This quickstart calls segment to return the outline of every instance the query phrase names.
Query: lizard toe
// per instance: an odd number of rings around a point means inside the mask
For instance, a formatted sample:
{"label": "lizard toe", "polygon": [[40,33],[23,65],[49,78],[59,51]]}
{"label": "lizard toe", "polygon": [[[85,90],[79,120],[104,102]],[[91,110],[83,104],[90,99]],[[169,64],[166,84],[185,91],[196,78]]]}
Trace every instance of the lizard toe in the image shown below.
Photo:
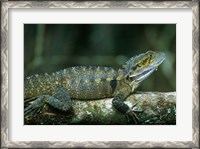
{"label": "lizard toe", "polygon": [[140,120],[136,113],[130,109],[130,110],[127,111],[126,115],[128,123],[132,124],[132,123],[136,124],[140,124]]}

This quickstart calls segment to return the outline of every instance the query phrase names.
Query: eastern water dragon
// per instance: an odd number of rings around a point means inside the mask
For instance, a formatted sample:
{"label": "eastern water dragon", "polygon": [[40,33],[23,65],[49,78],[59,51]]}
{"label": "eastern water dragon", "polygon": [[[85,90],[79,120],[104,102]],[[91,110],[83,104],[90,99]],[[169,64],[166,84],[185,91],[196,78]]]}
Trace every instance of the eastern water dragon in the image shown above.
{"label": "eastern water dragon", "polygon": [[73,109],[71,99],[99,99],[113,97],[112,103],[115,109],[129,117],[133,118],[136,123],[138,118],[134,112],[129,106],[124,103],[124,101],[138,86],[142,81],[153,73],[157,68],[165,59],[165,54],[162,52],[149,51],[136,56],[131,58],[121,67],[123,68],[115,69],[110,67],[92,66],[79,66],[73,67],[58,71],[54,73],[50,74],[35,75],[25,78],[24,83],[24,97],[25,103],[33,102],[25,107],[24,114],[26,118],[30,117],[38,113],[46,103],[53,107],[62,111],[68,111]]}

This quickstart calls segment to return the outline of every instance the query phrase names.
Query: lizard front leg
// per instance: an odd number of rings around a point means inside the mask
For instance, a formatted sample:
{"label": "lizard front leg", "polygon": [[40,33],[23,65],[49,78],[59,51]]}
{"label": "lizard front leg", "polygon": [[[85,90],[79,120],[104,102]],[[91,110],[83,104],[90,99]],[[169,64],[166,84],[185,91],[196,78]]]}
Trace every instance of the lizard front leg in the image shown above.
{"label": "lizard front leg", "polygon": [[50,95],[46,94],[37,96],[35,101],[27,107],[25,108],[24,113],[25,118],[33,116],[37,114],[43,108],[45,104],[48,104],[55,108],[60,110],[63,111],[68,111],[72,108],[72,104],[71,99],[69,95],[65,89],[61,87],[57,87],[52,90],[52,94]]}
{"label": "lizard front leg", "polygon": [[126,115],[128,119],[129,122],[131,117],[131,121],[132,119],[136,125],[137,124],[139,123],[139,119],[132,109],[126,104],[125,105],[124,101],[127,97],[127,95],[125,93],[121,92],[119,93],[115,96],[114,97],[112,101],[113,106],[120,112],[126,114]]}

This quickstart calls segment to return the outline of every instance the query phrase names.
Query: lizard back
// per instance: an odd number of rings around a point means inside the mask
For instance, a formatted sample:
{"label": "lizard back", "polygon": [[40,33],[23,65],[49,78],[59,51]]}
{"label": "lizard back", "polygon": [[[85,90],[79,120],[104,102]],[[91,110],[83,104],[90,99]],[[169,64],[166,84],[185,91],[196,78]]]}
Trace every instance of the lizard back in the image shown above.
{"label": "lizard back", "polygon": [[[114,69],[110,67],[102,67],[88,66],[90,67],[84,66],[79,66],[70,68],[61,71],[62,75],[61,83],[64,88],[69,92],[70,97],[80,99],[98,99],[108,97],[112,97],[112,95],[116,87],[118,81],[123,78],[123,71],[119,69]],[[120,79],[119,75],[120,76],[122,77]]]}
{"label": "lizard back", "polygon": [[61,70],[55,73],[50,74],[36,75],[29,77],[28,76],[25,80],[25,99],[33,97],[42,94],[52,94],[52,90],[56,87],[62,87],[67,91],[71,98],[84,99],[98,99],[108,97],[112,97],[117,84],[117,81],[119,81],[123,79],[124,72],[120,69],[114,69],[110,67],[82,66],[77,66],[75,67],[67,68],[63,70]]}

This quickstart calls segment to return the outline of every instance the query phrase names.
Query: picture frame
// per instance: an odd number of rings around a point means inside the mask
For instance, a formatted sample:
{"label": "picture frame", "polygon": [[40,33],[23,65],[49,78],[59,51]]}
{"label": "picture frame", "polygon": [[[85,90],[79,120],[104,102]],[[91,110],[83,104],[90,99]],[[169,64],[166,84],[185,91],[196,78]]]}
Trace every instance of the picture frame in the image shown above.
{"label": "picture frame", "polygon": [[[1,140],[2,148],[24,148],[22,147],[31,148],[56,148],[60,147],[62,148],[77,147],[94,148],[98,147],[107,148],[109,147],[114,148],[119,148],[158,147],[166,147],[170,148],[174,147],[179,148],[199,148],[199,123],[198,119],[199,107],[198,103],[199,97],[199,86],[198,82],[199,74],[199,18],[199,7],[198,2],[192,1],[189,2],[183,1],[159,2],[129,1],[120,2],[122,1],[115,2],[109,1],[87,1],[83,2],[67,1],[63,2],[49,1],[38,2],[34,1],[22,1],[18,2],[10,1],[1,2],[1,55],[1,73],[2,77],[1,104],[1,115],[2,119],[1,124]],[[85,140],[81,141],[77,140],[61,141],[10,141],[9,136],[12,130],[9,129],[9,125],[12,125],[9,122],[9,110],[11,110],[9,106],[9,87],[10,83],[9,78],[9,62],[11,61],[9,58],[9,39],[12,37],[9,37],[9,10],[18,8],[16,9],[33,8],[47,9],[54,8],[91,8],[95,9],[100,8],[114,9],[121,8],[125,9],[144,8],[160,8],[162,9],[167,8],[172,9],[177,8],[188,9],[192,10],[192,69],[192,101],[192,140],[188,141],[137,141],[133,140],[121,141],[97,141]]]}

